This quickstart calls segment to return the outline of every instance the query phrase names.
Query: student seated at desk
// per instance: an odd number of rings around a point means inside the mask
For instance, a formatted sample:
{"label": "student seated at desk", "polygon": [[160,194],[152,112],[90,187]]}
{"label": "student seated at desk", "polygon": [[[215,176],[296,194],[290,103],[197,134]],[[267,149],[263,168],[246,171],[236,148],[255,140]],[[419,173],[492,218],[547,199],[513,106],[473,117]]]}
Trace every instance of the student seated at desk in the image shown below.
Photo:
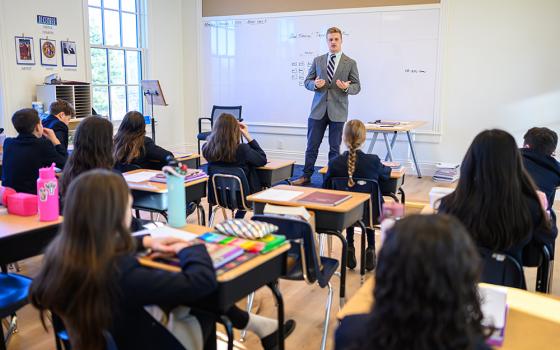
{"label": "student seated at desk", "polygon": [[126,113],[114,138],[115,147],[114,150],[115,165],[116,169],[124,172],[132,170],[131,165],[136,168],[143,168],[159,170],[167,164],[167,156],[173,157],[173,154],[161,147],[157,146],[151,138],[146,136],[146,126],[144,117],[140,112],[134,111]]}
{"label": "student seated at desk", "polygon": [[477,250],[464,227],[458,220],[450,216],[441,215],[413,215],[399,221],[388,231],[379,255],[378,265],[375,273],[374,304],[369,314],[347,316],[341,322],[335,336],[335,350],[395,350],[399,349],[422,350],[444,349],[449,350],[474,350],[491,349],[483,342],[486,335],[481,323],[483,317],[477,287],[481,266]]}
{"label": "student seated at desk", "polygon": [[556,149],[558,142],[558,136],[556,132],[547,128],[534,127],[528,130],[524,137],[524,147],[520,150],[525,168],[531,176],[537,187],[541,191],[546,195],[548,205],[546,209],[550,212],[551,224],[554,236],[557,234],[556,215],[552,208],[554,203],[556,190],[560,185],[560,163],[554,158]]}
{"label": "student seated at desk", "polygon": [[53,163],[59,168],[63,168],[67,158],[67,152],[52,130],[43,127],[37,112],[33,109],[23,109],[14,113],[12,117],[12,123],[19,135],[15,138],[7,138],[4,143],[3,149],[2,172],[2,185],[12,188],[18,192],[23,192],[33,194],[37,194],[37,179],[39,175],[39,169],[43,167],[48,167]]}
{"label": "student seated at desk", "polygon": [[[246,125],[240,122],[232,114],[222,113],[215,122],[212,131],[202,149],[202,153],[204,157],[208,162],[208,173],[212,175],[212,167],[234,167],[241,168],[245,174],[250,188],[245,190],[247,195],[262,190],[262,185],[256,171],[257,167],[266,165],[267,161],[266,155],[257,142],[251,136]],[[240,210],[236,212],[236,218],[243,218],[246,212]],[[242,135],[247,140],[247,144],[241,142]]]}
{"label": "student seated at desk", "polygon": [[[33,305],[41,311],[41,316],[44,322],[47,311],[52,311],[62,319],[67,329],[72,348],[83,350],[105,349],[105,332],[109,332],[120,350],[154,349],[185,350],[184,342],[200,340],[208,350],[216,347],[214,327],[218,316],[191,310],[201,327],[188,328],[199,336],[177,338],[153,317],[144,307],[157,305],[168,311],[180,306],[213,305],[217,283],[212,262],[204,245],[186,242],[173,238],[156,239],[146,235],[132,239],[127,224],[130,220],[132,199],[125,180],[119,175],[107,170],[93,170],[80,175],[70,185],[66,194],[66,206],[61,231],[47,248],[41,268],[30,289],[30,299]],[[236,328],[246,328],[259,336],[265,349],[274,349],[277,344],[277,320],[248,313],[234,306],[227,313]],[[136,260],[135,249],[147,249],[164,254],[177,254],[183,271],[176,273],[144,267]],[[294,321],[287,321],[284,329],[289,333],[296,327]]]}
{"label": "student seated at desk", "polygon": [[[67,162],[63,170],[60,181],[60,193],[61,203],[64,204],[64,198],[68,188],[73,180],[81,174],[87,171],[95,169],[101,169],[112,170],[114,165],[113,152],[113,124],[108,120],[104,118],[95,116],[91,116],[83,119],[77,127],[74,137],[74,149]],[[133,232],[138,231],[143,229],[142,221],[137,218],[132,218],[131,229]]]}
{"label": "student seated at desk", "polygon": [[[324,178],[323,188],[330,188],[332,179],[336,177],[349,177],[349,187],[354,187],[354,178],[362,178],[374,180],[380,182],[390,180],[391,168],[382,164],[380,159],[377,155],[364,153],[360,150],[366,139],[366,129],[364,124],[359,120],[351,120],[346,123],[344,130],[344,142],[349,150],[329,161],[328,166],[328,170]],[[366,263],[366,269],[371,272],[375,267],[375,240],[374,231],[368,227],[366,234],[367,238]],[[354,245],[354,227],[351,227],[346,230],[346,237],[348,244],[347,266],[352,269],[356,267],[357,263]]]}
{"label": "student seated at desk", "polygon": [[67,150],[68,148],[68,138],[69,131],[68,126],[71,118],[75,117],[75,110],[73,106],[68,102],[62,99],[58,99],[51,103],[49,110],[50,115],[42,120],[43,127],[52,129],[64,148]]}
{"label": "student seated at desk", "polygon": [[463,223],[478,246],[509,254],[523,266],[523,249],[531,243],[545,244],[550,248],[556,236],[551,230],[551,225],[540,201],[535,185],[523,166],[522,158],[513,136],[502,130],[495,129],[484,131],[478,134],[467,151],[460,168],[460,177],[455,191],[441,199],[439,212],[454,215]]}

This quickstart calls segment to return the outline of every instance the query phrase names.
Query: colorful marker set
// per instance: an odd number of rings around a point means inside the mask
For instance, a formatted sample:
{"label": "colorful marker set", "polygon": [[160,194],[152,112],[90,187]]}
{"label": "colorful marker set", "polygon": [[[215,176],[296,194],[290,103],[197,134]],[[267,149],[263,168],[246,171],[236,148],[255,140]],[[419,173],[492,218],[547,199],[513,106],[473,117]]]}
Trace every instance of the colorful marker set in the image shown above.
{"label": "colorful marker set", "polygon": [[208,243],[212,243],[226,245],[237,246],[248,252],[265,254],[277,248],[285,242],[285,236],[271,234],[257,240],[250,240],[228,236],[218,233],[209,232],[197,237],[200,239]]}

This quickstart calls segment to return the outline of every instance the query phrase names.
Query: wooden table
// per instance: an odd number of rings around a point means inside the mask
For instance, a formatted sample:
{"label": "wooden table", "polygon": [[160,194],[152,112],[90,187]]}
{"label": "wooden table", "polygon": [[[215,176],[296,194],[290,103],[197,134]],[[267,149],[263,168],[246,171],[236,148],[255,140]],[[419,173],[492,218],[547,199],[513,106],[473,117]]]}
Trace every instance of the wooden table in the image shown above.
{"label": "wooden table", "polygon": [[188,154],[177,152],[179,153],[174,153],[175,156],[177,160],[186,164],[189,169],[198,169],[200,166],[200,160],[201,156],[197,153],[192,153]]}
{"label": "wooden table", "polygon": [[[167,194],[167,184],[158,182],[145,181],[143,182],[127,182],[133,197],[133,208],[140,210],[145,210],[160,213],[167,218],[166,212],[168,207]],[[193,181],[185,182],[186,203],[196,203],[197,207],[199,224],[205,224],[205,212],[200,200],[206,196],[206,189],[208,178],[204,178]],[[142,172],[153,172],[155,177],[160,171],[145,169],[139,169],[122,174],[127,175]]]}
{"label": "wooden table", "polygon": [[[519,289],[505,287],[508,291],[507,301],[509,309],[507,316],[504,344],[499,349],[509,350],[542,349],[557,350],[560,346],[560,297],[538,293],[534,293]],[[374,303],[373,296],[374,278],[370,278],[364,284],[340,311],[337,315],[338,320],[350,315],[369,313]]]}
{"label": "wooden table", "polygon": [[[370,201],[370,195],[364,193],[348,192],[287,185],[277,185],[273,189],[296,191],[302,192],[302,194],[289,201],[277,200],[265,200],[258,198],[258,194],[265,191],[253,194],[247,197],[247,201],[252,202],[255,214],[262,214],[267,203],[286,206],[302,206],[314,213],[316,230],[319,233],[323,233],[333,235],[340,239],[342,246],[342,254],[340,263],[341,269],[340,298],[341,306],[345,301],[346,264],[347,252],[347,243],[345,238],[342,234],[343,230],[357,224],[361,226],[364,233],[365,231],[365,226],[362,221],[364,213],[365,202]],[[351,198],[335,206],[331,206],[301,202],[297,202],[298,199],[315,192],[320,192],[342,194],[351,196]],[[362,254],[360,273],[363,279],[365,273],[365,254]],[[365,252],[365,235],[362,235],[362,251]]]}
{"label": "wooden table", "polygon": [[39,222],[38,215],[25,217],[8,214],[0,214],[0,265],[4,265],[35,256],[41,254],[45,248],[55,236],[58,232],[62,217],[56,221],[50,222]]}
{"label": "wooden table", "polygon": [[257,168],[257,173],[261,182],[264,187],[268,188],[280,182],[287,181],[293,176],[295,161],[277,160],[270,160],[266,165]]}
{"label": "wooden table", "polygon": [[[279,325],[280,349],[284,348],[283,334],[284,314],[284,306],[282,296],[277,286],[279,277],[285,274],[286,258],[286,254],[290,247],[289,242],[266,254],[260,255],[252,259],[217,277],[218,283],[217,300],[216,304],[202,307],[202,309],[208,309],[222,313],[229,309],[238,301],[258,289],[266,285],[272,290],[277,302],[277,314]],[[172,266],[154,262],[146,258],[139,258],[140,262],[145,265],[157,268],[162,268],[170,271],[177,272],[181,271],[179,267]],[[189,232],[200,235],[213,230],[212,228],[196,225],[188,224],[182,229]],[[233,332],[230,321],[226,318],[222,317],[226,325],[226,329],[228,333],[228,348],[233,350]]]}
{"label": "wooden table", "polygon": [[[404,183],[405,175],[405,170],[403,166],[400,170],[392,170],[391,172],[389,181],[385,181],[379,184],[382,195],[392,197],[396,201],[405,204],[405,193],[402,187]],[[319,170],[319,173],[323,175],[323,179],[328,171],[328,166],[325,166]],[[401,195],[400,202],[397,196],[397,193]]]}
{"label": "wooden table", "polygon": [[[383,135],[387,152],[385,160],[393,161],[393,157],[392,150],[395,144],[398,133],[406,133],[413,158],[414,164],[419,178],[422,177],[417,160],[413,141],[411,135],[411,131],[424,125],[428,122],[422,121],[411,121],[407,122],[402,122],[398,125],[393,126],[389,125],[369,123],[365,124],[367,131],[374,132],[368,149],[368,153],[372,154],[379,132]],[[388,139],[388,134],[393,134],[390,143]]]}

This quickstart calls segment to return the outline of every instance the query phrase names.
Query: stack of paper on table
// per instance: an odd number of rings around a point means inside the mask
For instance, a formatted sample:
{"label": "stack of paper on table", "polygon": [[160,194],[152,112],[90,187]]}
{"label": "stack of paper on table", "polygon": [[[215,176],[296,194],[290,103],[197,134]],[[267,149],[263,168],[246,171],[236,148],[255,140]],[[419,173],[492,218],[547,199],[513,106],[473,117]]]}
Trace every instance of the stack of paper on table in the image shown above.
{"label": "stack of paper on table", "polygon": [[127,182],[135,182],[133,183],[149,181],[154,175],[154,172],[150,171],[141,171],[136,173],[128,174],[123,174],[124,177]]}
{"label": "stack of paper on table", "polygon": [[289,201],[303,194],[305,192],[300,191],[284,190],[271,188],[264,191],[254,195],[254,198],[264,200],[285,201]]}

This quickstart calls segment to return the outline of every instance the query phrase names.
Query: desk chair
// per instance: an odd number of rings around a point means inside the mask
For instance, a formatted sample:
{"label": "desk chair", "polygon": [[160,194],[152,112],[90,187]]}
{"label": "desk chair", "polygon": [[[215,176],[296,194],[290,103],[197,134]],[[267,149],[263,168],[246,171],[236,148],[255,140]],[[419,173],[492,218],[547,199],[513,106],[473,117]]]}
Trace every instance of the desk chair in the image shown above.
{"label": "desk chair", "polygon": [[[17,274],[9,274],[7,273],[4,265],[0,274],[0,320],[6,324],[7,332],[5,338],[4,336],[2,324],[0,324],[0,350],[5,350],[12,334],[17,333],[17,320],[16,311],[25,306],[28,302],[28,290],[31,284],[31,279],[25,276]],[[10,321],[5,320],[10,316]]]}
{"label": "desk chair", "polygon": [[[60,317],[53,313],[51,313],[52,318],[53,332],[54,330],[56,349],[59,350],[71,350],[70,339],[63,322]],[[104,334],[106,341],[106,350],[118,350],[113,338],[110,333],[105,331]]]}
{"label": "desk chair", "polygon": [[323,332],[321,346],[321,350],[325,350],[328,333],[328,329],[333,295],[333,291],[330,280],[338,268],[339,264],[337,260],[332,258],[319,256],[315,243],[314,233],[309,223],[298,218],[278,215],[254,215],[251,220],[266,222],[273,224],[279,227],[278,233],[284,235],[290,241],[291,247],[287,254],[287,259],[286,274],[281,278],[289,280],[305,281],[309,284],[317,283],[322,288],[328,288],[328,294],[325,311],[325,317],[323,325]]}
{"label": "desk chair", "polygon": [[248,195],[249,185],[245,174],[241,168],[233,167],[218,167],[214,166],[208,168],[208,174],[210,178],[208,194],[209,210],[209,219],[210,227],[214,227],[215,212],[221,208],[225,219],[227,217],[226,210],[231,210],[233,218],[236,210],[252,211],[252,209],[247,203],[245,199]]}
{"label": "desk chair", "polygon": [[[355,184],[353,187],[348,186],[348,177],[334,177],[332,181],[331,189],[344,191],[364,193],[369,193],[371,197],[370,201],[365,203],[363,216],[365,226],[374,232],[380,223],[380,219],[382,207],[382,196],[380,187],[377,181],[372,179],[354,178]],[[362,232],[361,237],[361,252],[360,265],[362,280],[365,273],[365,236],[366,232]],[[375,245],[374,248],[374,261],[376,261],[375,250]]]}
{"label": "desk chair", "polygon": [[202,121],[207,119],[210,123],[211,130],[212,129],[214,121],[219,116],[223,113],[227,113],[231,114],[236,117],[240,121],[244,120],[241,118],[242,106],[218,106],[214,105],[211,114],[210,118],[206,118],[202,117],[198,119],[198,132],[197,136],[198,148],[198,153],[201,154],[201,142],[206,141],[211,132],[212,131],[202,131]]}
{"label": "desk chair", "polygon": [[489,249],[481,247],[477,247],[482,259],[483,269],[481,277],[481,282],[483,282],[522,289],[526,289],[526,283],[523,269],[517,260],[511,256],[507,254],[499,252],[494,252]]}
{"label": "desk chair", "polygon": [[527,267],[537,267],[537,272],[535,290],[544,293],[550,293],[553,277],[552,279],[553,267],[553,257],[548,247],[541,243],[533,242],[525,247],[523,251],[523,264]]}

